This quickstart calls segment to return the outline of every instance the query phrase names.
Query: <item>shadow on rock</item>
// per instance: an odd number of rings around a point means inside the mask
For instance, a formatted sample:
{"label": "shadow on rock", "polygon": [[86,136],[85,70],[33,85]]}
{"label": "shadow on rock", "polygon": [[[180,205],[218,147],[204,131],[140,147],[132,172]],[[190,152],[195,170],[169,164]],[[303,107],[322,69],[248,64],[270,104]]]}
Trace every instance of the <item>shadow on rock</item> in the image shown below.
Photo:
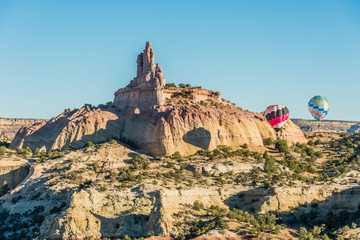
{"label": "shadow on rock", "polygon": [[135,214],[129,214],[126,212],[115,218],[106,218],[98,214],[92,213],[96,218],[100,220],[101,224],[101,228],[100,232],[102,237],[123,237],[127,235],[131,237],[137,237],[146,236],[146,227],[149,220],[149,215]]}
{"label": "shadow on rock", "polygon": [[274,189],[272,188],[259,188],[261,187],[257,188],[246,191],[239,192],[239,193],[228,198],[224,201],[224,204],[228,206],[230,209],[234,208],[249,212],[249,213],[256,214],[260,213],[263,205],[268,203],[270,198],[270,197],[275,195]]}
{"label": "shadow on rock", "polygon": [[208,149],[210,144],[211,138],[211,134],[209,131],[202,127],[198,128],[194,128],[193,130],[187,132],[183,137],[183,141],[190,144],[203,149]]}
{"label": "shadow on rock", "polygon": [[283,212],[280,216],[282,219],[283,223],[293,227],[302,226],[311,227],[324,224],[326,225],[327,229],[337,229],[353,222],[358,222],[360,215],[360,187],[356,186],[339,192],[335,192],[329,197],[322,201],[313,200],[311,203],[307,203],[300,205],[292,211]]}

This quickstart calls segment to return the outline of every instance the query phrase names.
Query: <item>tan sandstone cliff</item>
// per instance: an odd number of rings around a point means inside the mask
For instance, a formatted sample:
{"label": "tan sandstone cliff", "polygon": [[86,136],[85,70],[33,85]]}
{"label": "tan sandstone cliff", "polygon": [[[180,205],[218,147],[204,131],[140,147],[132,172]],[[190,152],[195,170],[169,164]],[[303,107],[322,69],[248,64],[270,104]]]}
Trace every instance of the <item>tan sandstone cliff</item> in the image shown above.
{"label": "tan sandstone cliff", "polygon": [[[20,129],[10,147],[57,149],[72,146],[78,148],[83,146],[86,142],[91,141],[97,143],[115,138],[125,142],[143,152],[153,155],[167,155],[178,151],[182,154],[191,154],[200,149],[214,149],[218,145],[238,146],[245,143],[262,146],[265,138],[276,138],[275,132],[267,122],[262,114],[249,112],[221,99],[220,93],[201,89],[181,88],[164,89],[165,81],[160,65],[155,65],[152,45],[148,42],[144,51],[138,57],[137,62],[138,66],[137,75],[127,87],[118,90],[115,94],[113,105],[107,108],[98,108],[84,107],[78,110],[68,110],[51,120]],[[280,137],[287,140],[290,144],[306,141],[301,130],[289,120],[284,127]]]}
{"label": "tan sandstone cliff", "polygon": [[19,129],[24,126],[31,126],[36,123],[43,121],[44,120],[38,119],[27,119],[9,118],[0,118],[0,134],[7,138],[8,139],[12,140],[15,136]]}

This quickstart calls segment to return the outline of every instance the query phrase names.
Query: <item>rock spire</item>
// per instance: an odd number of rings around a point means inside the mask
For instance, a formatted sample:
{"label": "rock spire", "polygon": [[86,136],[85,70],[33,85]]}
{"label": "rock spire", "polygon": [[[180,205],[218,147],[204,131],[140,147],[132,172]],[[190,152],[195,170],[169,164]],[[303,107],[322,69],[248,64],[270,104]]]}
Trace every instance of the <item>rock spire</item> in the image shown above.
{"label": "rock spire", "polygon": [[137,60],[137,76],[124,88],[120,89],[116,92],[113,104],[118,108],[123,108],[128,106],[145,108],[150,107],[156,105],[160,105],[164,104],[164,96],[163,91],[165,84],[165,78],[162,73],[162,69],[157,63],[155,66],[154,58],[154,54],[152,46],[150,42],[146,42],[146,46],[144,51],[138,55]]}

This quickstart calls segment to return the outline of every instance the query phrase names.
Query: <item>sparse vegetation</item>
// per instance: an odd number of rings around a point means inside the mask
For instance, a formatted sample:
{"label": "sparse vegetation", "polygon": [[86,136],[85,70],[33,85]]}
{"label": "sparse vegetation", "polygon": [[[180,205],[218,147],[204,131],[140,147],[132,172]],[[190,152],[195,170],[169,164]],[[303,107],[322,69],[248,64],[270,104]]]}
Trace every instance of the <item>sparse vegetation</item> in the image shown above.
{"label": "sparse vegetation", "polygon": [[[30,156],[35,159],[36,164],[59,161],[56,171],[48,177],[46,186],[50,190],[36,189],[26,199],[21,196],[11,198],[11,204],[15,205],[24,201],[38,202],[48,198],[48,191],[63,187],[64,191],[95,190],[106,197],[103,203],[103,208],[110,208],[115,200],[114,192],[142,189],[150,184],[153,188],[175,190],[180,197],[195,187],[210,189],[220,196],[227,196],[227,189],[245,187],[250,191],[260,191],[271,199],[274,189],[283,189],[287,191],[292,187],[296,193],[299,188],[311,189],[312,184],[328,186],[335,184],[339,186],[358,183],[360,159],[360,134],[352,134],[327,140],[317,135],[309,134],[309,143],[298,143],[290,147],[286,141],[278,140],[274,142],[270,139],[263,140],[266,147],[256,147],[246,144],[236,147],[220,145],[213,149],[201,149],[191,156],[184,156],[177,152],[169,156],[151,158],[144,155],[137,155],[127,158],[123,166],[109,170],[108,159],[97,158],[79,161],[74,156],[63,158],[70,151],[66,150],[41,151],[37,149],[31,152],[26,149],[11,150],[0,147],[0,155],[4,156],[13,151],[15,158],[26,158]],[[229,209],[225,206],[205,206],[202,198],[190,204],[181,205],[183,210],[178,212],[175,219],[180,219],[173,225],[181,233],[179,239],[193,238],[211,231],[231,231],[243,236],[261,237],[274,236],[290,230],[297,234],[299,239],[350,239],[352,229],[357,228],[357,222],[360,216],[360,210],[352,211],[326,209],[328,199],[320,200],[321,192],[308,202],[302,202],[289,211],[268,212],[260,215],[257,209],[261,206],[263,197],[248,197],[258,195],[251,193],[246,197],[236,196],[241,205]],[[24,221],[14,221],[15,217],[20,217],[6,212],[0,212],[0,222],[5,226],[14,226],[4,231],[12,231],[12,237],[27,236],[35,237],[44,218],[49,214],[57,215],[66,210],[70,203],[64,200],[58,205],[53,205],[44,209],[40,208],[20,216],[33,225],[25,225]],[[81,150],[81,154],[95,156],[103,149],[123,147],[114,139],[102,145],[87,144],[91,151]],[[4,195],[9,189],[6,183],[0,191]],[[137,211],[136,207],[130,207],[129,214]],[[37,184],[38,180],[34,178],[33,185]],[[246,170],[241,166],[252,166]],[[248,209],[237,209],[241,206]]]}

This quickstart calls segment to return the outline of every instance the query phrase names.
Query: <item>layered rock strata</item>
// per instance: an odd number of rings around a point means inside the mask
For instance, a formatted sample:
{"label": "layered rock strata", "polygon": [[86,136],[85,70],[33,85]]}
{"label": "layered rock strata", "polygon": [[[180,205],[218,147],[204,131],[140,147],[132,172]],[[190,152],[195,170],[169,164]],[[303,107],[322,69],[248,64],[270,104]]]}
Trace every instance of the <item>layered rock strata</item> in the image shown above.
{"label": "layered rock strata", "polygon": [[[57,149],[65,148],[70,146],[78,148],[83,146],[88,141],[99,143],[115,138],[125,142],[143,152],[154,156],[172,154],[177,151],[183,154],[191,154],[200,149],[213,149],[220,145],[237,146],[245,143],[262,146],[265,138],[276,138],[275,132],[267,122],[262,114],[246,111],[222,99],[219,92],[214,92],[201,89],[179,88],[171,88],[164,92],[165,79],[161,72],[161,67],[154,64],[154,54],[150,43],[148,42],[144,51],[138,56],[137,77],[133,79],[127,87],[116,92],[113,106],[106,108],[96,108],[84,107],[78,110],[68,110],[51,120],[20,129],[10,147]],[[284,126],[280,137],[287,140],[290,144],[306,141],[301,130],[290,121]]]}
{"label": "layered rock strata", "polygon": [[15,136],[19,129],[24,126],[31,126],[36,123],[43,121],[45,120],[37,119],[27,119],[7,118],[0,118],[0,135],[2,135],[8,139],[12,140]]}
{"label": "layered rock strata", "polygon": [[155,66],[154,58],[154,54],[151,43],[147,41],[146,46],[144,51],[138,55],[137,60],[137,75],[126,87],[118,90],[114,93],[115,97],[113,103],[114,106],[120,109],[130,106],[135,107],[142,107],[146,108],[151,106],[164,104],[164,100],[165,100],[163,91],[165,84],[165,78],[162,72],[162,68],[157,63]]}
{"label": "layered rock strata", "polygon": [[355,121],[339,121],[333,120],[317,121],[313,120],[297,119],[293,119],[293,121],[302,131],[307,132],[314,132],[335,133],[352,133],[359,132],[360,127],[360,123]]}
{"label": "layered rock strata", "polygon": [[15,161],[11,159],[6,159],[6,158],[0,160],[0,187],[3,186],[3,185],[5,181],[8,185],[10,189],[14,188],[27,177],[30,171],[30,167],[28,166],[27,162],[22,160],[18,160],[18,159]]}

